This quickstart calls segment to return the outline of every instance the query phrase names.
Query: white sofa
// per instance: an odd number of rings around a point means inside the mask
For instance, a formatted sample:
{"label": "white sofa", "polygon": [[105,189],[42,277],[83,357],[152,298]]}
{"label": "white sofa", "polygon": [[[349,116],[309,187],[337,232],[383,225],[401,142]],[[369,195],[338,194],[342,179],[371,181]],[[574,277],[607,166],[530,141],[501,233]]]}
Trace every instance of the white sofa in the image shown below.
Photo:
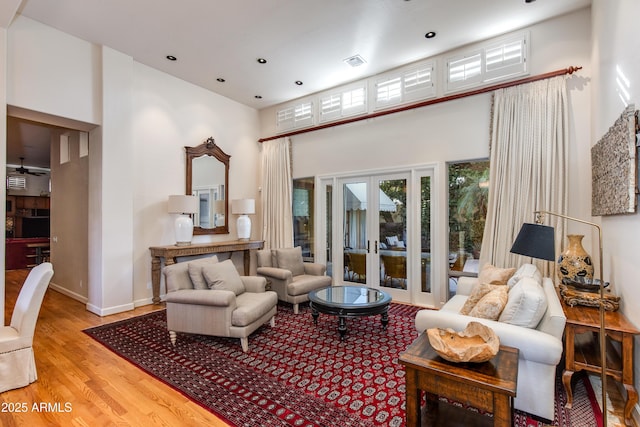
{"label": "white sofa", "polygon": [[541,284],[546,300],[546,309],[535,329],[503,322],[473,317],[459,313],[479,279],[471,277],[460,277],[456,295],[439,310],[422,310],[417,313],[415,320],[416,329],[421,332],[431,328],[450,328],[457,331],[463,330],[470,321],[478,321],[492,328],[500,338],[501,345],[511,346],[519,349],[519,361],[517,385],[517,393],[514,403],[516,409],[550,420],[554,420],[554,410],[556,367],[560,361],[563,351],[562,337],[566,320],[552,280],[548,278],[541,278]]}

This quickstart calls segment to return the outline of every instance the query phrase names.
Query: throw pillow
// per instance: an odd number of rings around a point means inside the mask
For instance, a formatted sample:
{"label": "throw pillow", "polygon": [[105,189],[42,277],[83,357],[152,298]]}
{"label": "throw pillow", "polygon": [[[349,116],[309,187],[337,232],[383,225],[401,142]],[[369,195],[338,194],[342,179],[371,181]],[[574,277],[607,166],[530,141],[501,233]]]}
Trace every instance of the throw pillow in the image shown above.
{"label": "throw pillow", "polygon": [[390,246],[394,246],[398,245],[399,240],[397,236],[388,236],[390,237],[386,237],[387,242]]}
{"label": "throw pillow", "polygon": [[232,291],[237,295],[241,294],[245,292],[244,284],[235,266],[231,260],[226,260],[222,262],[208,265],[202,268],[202,272],[209,288],[216,290],[228,290]]}
{"label": "throw pillow", "polygon": [[485,264],[482,268],[478,276],[479,283],[484,283],[498,285],[506,285],[509,278],[515,273],[516,269],[514,268],[502,268],[496,267],[490,264]]}
{"label": "throw pillow", "polygon": [[535,265],[527,263],[522,265],[521,265],[511,278],[508,280],[507,284],[510,289],[519,281],[524,277],[528,277],[533,278],[540,284],[542,283],[542,276],[540,272]]}
{"label": "throw pillow", "polygon": [[472,310],[479,301],[487,294],[502,285],[493,285],[485,283],[481,283],[474,286],[471,293],[465,302],[463,306],[459,312],[464,315],[469,315]]}
{"label": "throw pillow", "polygon": [[278,268],[286,269],[291,271],[293,277],[301,275],[305,273],[301,247],[298,247],[292,248],[288,248],[276,249],[276,257]]}
{"label": "throw pillow", "polygon": [[189,289],[193,289],[193,284],[189,278],[188,271],[188,267],[187,263],[178,263],[166,266],[162,269],[165,279],[167,292],[171,292],[179,290]]}
{"label": "throw pillow", "polygon": [[488,293],[483,297],[478,302],[471,311],[469,315],[473,317],[483,318],[497,321],[507,302],[508,298],[508,288],[505,286],[498,286],[497,288]]}
{"label": "throw pillow", "polygon": [[188,268],[188,273],[191,280],[193,284],[193,289],[204,290],[209,288],[206,282],[202,272],[202,268],[208,264],[217,263],[218,259],[216,255],[213,256],[199,259],[187,262]]}
{"label": "throw pillow", "polygon": [[507,303],[499,319],[502,322],[529,328],[536,328],[547,309],[547,302],[544,290],[533,278],[524,277],[510,290]]}
{"label": "throw pillow", "polygon": [[264,250],[259,250],[256,252],[257,256],[257,266],[260,267],[272,267],[272,251],[269,249],[262,249]]}

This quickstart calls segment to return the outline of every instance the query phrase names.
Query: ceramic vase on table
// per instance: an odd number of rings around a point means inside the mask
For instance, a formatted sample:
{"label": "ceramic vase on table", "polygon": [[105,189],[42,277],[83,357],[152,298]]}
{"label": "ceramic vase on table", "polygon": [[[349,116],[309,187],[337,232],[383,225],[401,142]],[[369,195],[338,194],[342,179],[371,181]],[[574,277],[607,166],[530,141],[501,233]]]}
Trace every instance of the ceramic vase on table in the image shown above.
{"label": "ceramic vase on table", "polygon": [[560,279],[573,279],[578,278],[593,279],[594,269],[591,258],[582,245],[582,240],[585,235],[567,235],[568,241],[568,247],[563,251],[558,260],[558,275]]}

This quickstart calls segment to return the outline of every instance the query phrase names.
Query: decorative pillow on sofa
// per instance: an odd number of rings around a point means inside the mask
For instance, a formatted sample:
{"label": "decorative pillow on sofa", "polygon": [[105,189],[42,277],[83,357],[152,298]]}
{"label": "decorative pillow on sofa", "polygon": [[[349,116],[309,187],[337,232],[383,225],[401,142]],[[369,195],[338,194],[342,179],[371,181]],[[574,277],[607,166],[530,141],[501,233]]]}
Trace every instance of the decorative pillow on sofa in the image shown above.
{"label": "decorative pillow on sofa", "polygon": [[471,293],[460,310],[460,313],[464,315],[469,315],[472,310],[475,306],[485,295],[499,287],[505,287],[502,285],[493,285],[485,283],[480,283],[474,286]]}
{"label": "decorative pillow on sofa", "polygon": [[496,288],[488,293],[478,301],[469,314],[470,316],[494,320],[498,320],[502,311],[507,303],[508,297],[508,287],[499,285]]}
{"label": "decorative pillow on sofa", "polygon": [[163,274],[164,274],[167,292],[170,292],[187,289],[193,289],[193,284],[189,277],[188,270],[188,263],[178,263],[166,266],[162,270]]}
{"label": "decorative pillow on sofa", "polygon": [[257,267],[273,267],[272,256],[272,251],[269,249],[264,249],[256,251],[257,259]]}
{"label": "decorative pillow on sofa", "polygon": [[499,321],[519,326],[530,328],[535,328],[542,318],[547,308],[547,300],[543,288],[538,284],[534,278],[524,277],[509,291],[507,303],[499,318]]}
{"label": "decorative pillow on sofa", "polygon": [[199,259],[187,262],[188,268],[188,273],[191,280],[193,284],[193,289],[205,290],[209,288],[204,278],[202,270],[204,266],[214,263],[218,263],[218,259],[216,255],[213,256]]}
{"label": "decorative pillow on sofa", "polygon": [[231,260],[226,260],[219,263],[209,264],[202,268],[202,272],[207,283],[210,289],[219,290],[228,290],[232,291],[237,295],[245,292],[244,284],[235,266]]}
{"label": "decorative pillow on sofa", "polygon": [[527,277],[532,278],[536,280],[538,284],[542,285],[542,275],[536,266],[532,264],[527,263],[520,266],[516,272],[511,277],[507,282],[510,290],[513,286],[519,282],[523,277]]}
{"label": "decorative pillow on sofa", "polygon": [[276,249],[276,257],[278,268],[286,269],[292,272],[293,276],[303,275],[305,273],[301,247],[298,247],[292,248],[288,248]]}
{"label": "decorative pillow on sofa", "polygon": [[480,271],[478,277],[478,282],[482,283],[498,285],[506,285],[510,277],[515,273],[516,269],[514,268],[502,268],[496,267],[490,264],[485,264]]}

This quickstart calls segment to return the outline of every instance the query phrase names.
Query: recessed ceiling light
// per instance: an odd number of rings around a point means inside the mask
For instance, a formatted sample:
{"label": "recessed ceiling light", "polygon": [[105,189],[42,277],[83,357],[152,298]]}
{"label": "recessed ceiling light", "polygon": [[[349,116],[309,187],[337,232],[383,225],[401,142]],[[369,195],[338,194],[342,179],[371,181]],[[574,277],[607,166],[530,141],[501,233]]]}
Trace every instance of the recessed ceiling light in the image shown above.
{"label": "recessed ceiling light", "polygon": [[303,85],[303,82],[299,80],[298,80],[294,82],[296,83],[295,84],[300,86]]}
{"label": "recessed ceiling light", "polygon": [[266,64],[267,62],[267,60],[263,58],[257,58],[257,62],[261,64]]}
{"label": "recessed ceiling light", "polygon": [[436,32],[432,31],[430,31],[425,34],[425,38],[430,39],[435,37],[436,36]]}
{"label": "recessed ceiling light", "polygon": [[262,99],[262,96],[260,95],[255,95],[254,97],[257,99]]}
{"label": "recessed ceiling light", "polygon": [[344,59],[343,61],[352,67],[357,67],[366,63],[366,61],[359,55],[354,55],[354,56]]}
{"label": "recessed ceiling light", "polygon": [[167,55],[166,58],[171,61],[176,61],[177,59],[178,58],[172,55]]}
{"label": "recessed ceiling light", "polygon": [[216,79],[217,81],[222,83],[226,81],[224,78],[218,78]]}

